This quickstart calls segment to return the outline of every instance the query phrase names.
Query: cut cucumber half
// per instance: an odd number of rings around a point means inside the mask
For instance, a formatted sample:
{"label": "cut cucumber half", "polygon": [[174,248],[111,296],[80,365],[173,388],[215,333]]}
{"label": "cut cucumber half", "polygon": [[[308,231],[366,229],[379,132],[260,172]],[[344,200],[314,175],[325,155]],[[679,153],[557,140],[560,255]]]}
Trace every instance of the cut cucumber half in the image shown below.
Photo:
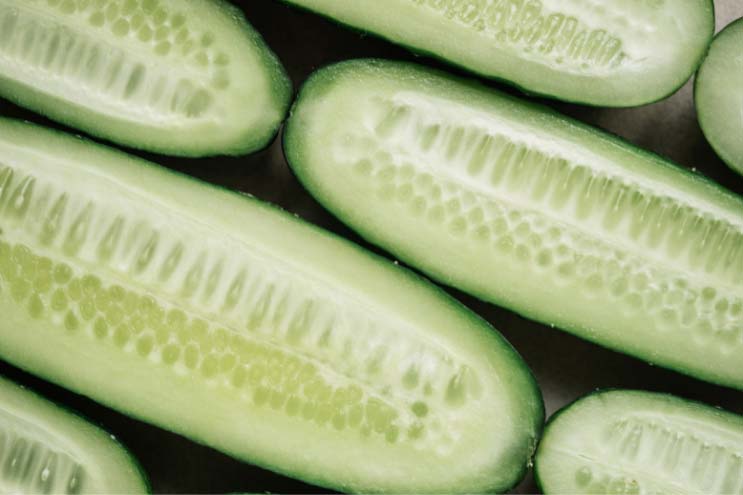
{"label": "cut cucumber half", "polygon": [[714,8],[711,0],[625,0],[615,1],[547,0],[283,0],[342,23],[377,35],[420,52],[432,55],[487,77],[503,80],[528,92],[563,100],[599,106],[620,107],[641,105],[662,99],[680,88],[698,67],[714,34]]}
{"label": "cut cucumber half", "polygon": [[594,393],[576,401],[553,416],[547,426],[536,455],[535,476],[545,494],[639,494],[665,493],[688,494],[743,494],[743,417],[702,404],[665,394],[624,390],[614,390]]}
{"label": "cut cucumber half", "polygon": [[219,0],[0,0],[0,96],[93,135],[131,147],[174,155],[193,156],[248,153],[266,146],[276,133],[290,103],[291,85],[280,63],[237,8]]}
{"label": "cut cucumber half", "polygon": [[0,120],[0,334],[0,358],[124,412],[259,465],[324,486],[364,492],[476,492],[507,489],[523,476],[544,420],[541,397],[529,369],[508,343],[489,325],[429,283],[349,243],[256,200],[202,184],[120,153],[24,124]]}
{"label": "cut cucumber half", "polygon": [[0,493],[18,493],[99,494],[108,493],[131,494],[148,492],[147,482],[137,463],[115,439],[107,433],[69,412],[0,377],[0,467]]}
{"label": "cut cucumber half", "polygon": [[351,61],[327,68],[313,75],[301,92],[284,134],[285,153],[298,178],[323,205],[369,240],[440,281],[550,325],[556,325],[586,339],[713,382],[743,389],[743,202],[740,198],[651,154],[546,109],[491,91],[481,86],[414,65],[380,61]]}
{"label": "cut cucumber half", "polygon": [[695,102],[701,127],[707,139],[719,156],[732,168],[743,175],[743,19],[739,19],[729,25],[715,37],[708,54],[697,75],[695,83]]}

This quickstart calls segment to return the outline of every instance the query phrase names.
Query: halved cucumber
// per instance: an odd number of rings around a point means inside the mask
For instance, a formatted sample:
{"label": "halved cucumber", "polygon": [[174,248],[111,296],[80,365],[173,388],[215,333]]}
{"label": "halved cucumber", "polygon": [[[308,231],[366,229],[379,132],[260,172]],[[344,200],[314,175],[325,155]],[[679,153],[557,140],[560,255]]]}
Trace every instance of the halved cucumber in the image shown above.
{"label": "halved cucumber", "polygon": [[192,156],[247,153],[264,147],[276,133],[290,103],[291,85],[280,63],[236,8],[220,0],[0,0],[0,96],[94,135],[132,147],[175,155]]}
{"label": "halved cucumber", "polygon": [[482,320],[430,284],[385,261],[261,202],[208,186],[107,149],[19,123],[0,120],[0,357],[117,409],[268,468],[326,486],[366,492],[472,492],[507,489],[523,476],[543,421],[542,399],[527,366],[505,340]]}
{"label": "halved cucumber", "polygon": [[360,234],[442,282],[606,346],[715,382],[743,389],[743,201],[732,194],[653,155],[555,113],[456,78],[409,64],[375,61],[351,61],[316,72],[302,90],[284,134],[285,153],[297,176],[317,199]]}
{"label": "halved cucumber", "polygon": [[695,83],[695,102],[701,127],[707,139],[720,157],[732,168],[743,175],[743,19],[739,19],[729,25],[715,37],[708,54],[697,75]]}
{"label": "halved cucumber", "polygon": [[535,467],[535,477],[545,494],[641,494],[664,493],[693,494],[743,494],[743,417],[708,406],[665,394],[624,390],[595,392],[579,400],[557,413],[550,419],[537,452]]}
{"label": "halved cucumber", "polygon": [[112,436],[82,419],[0,377],[0,493],[60,493],[73,494],[86,493],[99,494],[108,493],[131,494],[148,492],[147,482],[137,463]]}
{"label": "halved cucumber", "polygon": [[714,8],[711,0],[620,0],[604,1],[558,0],[283,0],[408,47],[415,51],[430,54],[488,77],[504,80],[528,92],[574,102],[613,107],[635,106],[658,100],[672,93],[686,82],[701,62],[714,32]]}

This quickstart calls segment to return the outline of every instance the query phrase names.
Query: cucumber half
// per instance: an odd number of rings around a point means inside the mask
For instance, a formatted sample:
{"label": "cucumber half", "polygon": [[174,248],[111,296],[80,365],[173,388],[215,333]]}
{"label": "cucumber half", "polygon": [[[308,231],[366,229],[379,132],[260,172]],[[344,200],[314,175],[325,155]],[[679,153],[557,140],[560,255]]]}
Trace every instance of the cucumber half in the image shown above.
{"label": "cucumber half", "polygon": [[371,242],[381,246],[440,281],[550,325],[556,325],[586,339],[713,382],[743,389],[743,207],[742,199],[651,154],[560,115],[468,82],[414,65],[379,61],[350,61],[318,71],[303,88],[284,133],[285,154],[299,179],[322,204]]}
{"label": "cucumber half", "polygon": [[665,394],[624,390],[612,390],[591,394],[566,407],[550,419],[537,452],[534,475],[545,494],[640,494],[661,493],[730,495],[743,493],[743,417],[708,406]]}
{"label": "cucumber half", "polygon": [[656,101],[672,93],[686,82],[701,62],[714,32],[714,8],[711,0],[623,0],[617,1],[545,0],[283,0],[351,26],[409,47],[414,51],[430,54],[487,77],[503,80],[528,92],[563,100],[600,106],[619,107],[640,105]]}
{"label": "cucumber half", "polygon": [[19,123],[0,121],[0,330],[0,358],[124,412],[259,465],[324,486],[364,492],[475,492],[507,489],[523,476],[544,420],[541,397],[529,369],[508,343],[489,325],[429,283],[357,247],[261,202],[199,183],[114,151]]}
{"label": "cucumber half", "polygon": [[48,493],[71,494],[91,493],[95,494],[110,493],[131,494],[148,492],[147,483],[137,463],[112,436],[80,418],[0,377],[0,474],[0,493]]}
{"label": "cucumber half", "polygon": [[708,54],[697,75],[695,83],[695,101],[700,125],[707,139],[719,156],[734,170],[743,175],[743,19],[739,19],[729,25],[715,37]]}
{"label": "cucumber half", "polygon": [[135,148],[175,155],[193,156],[248,153],[266,146],[275,134],[288,108],[291,95],[291,84],[280,63],[237,8],[218,0],[0,0],[0,96],[96,136]]}

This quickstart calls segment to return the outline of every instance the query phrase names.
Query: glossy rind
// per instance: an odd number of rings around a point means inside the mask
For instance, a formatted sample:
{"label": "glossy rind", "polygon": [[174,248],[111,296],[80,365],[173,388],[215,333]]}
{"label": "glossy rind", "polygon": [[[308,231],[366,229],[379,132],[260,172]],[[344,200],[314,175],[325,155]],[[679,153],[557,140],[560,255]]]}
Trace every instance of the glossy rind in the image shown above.
{"label": "glossy rind", "polygon": [[743,492],[743,417],[707,405],[666,394],[627,390],[609,390],[592,393],[563,408],[550,418],[535,457],[535,479],[544,494],[603,494],[616,493],[630,495],[644,493],[735,494]]}
{"label": "glossy rind", "polygon": [[0,459],[2,466],[0,473],[0,492],[5,493],[89,493],[93,494],[118,493],[148,493],[147,481],[137,462],[112,436],[77,416],[34,394],[0,377]]}
{"label": "glossy rind", "polygon": [[570,0],[362,0],[283,0],[283,1],[410,48],[414,52],[430,55],[484,76],[500,80],[517,87],[528,93],[594,106],[627,107],[651,103],[672,94],[685,83],[699,65],[714,34],[714,7],[711,0],[690,0],[641,2],[629,0],[607,2]]}
{"label": "glossy rind", "polygon": [[708,54],[697,74],[695,84],[695,101],[699,122],[705,136],[716,152],[731,168],[740,174],[743,174],[743,19],[738,19],[730,24],[715,37]]}
{"label": "glossy rind", "polygon": [[743,341],[743,214],[743,200],[708,181],[629,144],[546,109],[484,88],[477,84],[414,65],[381,61],[350,61],[318,71],[302,89],[284,133],[285,156],[302,183],[328,209],[371,242],[444,283],[602,345],[716,383],[743,389],[743,370],[738,363]]}
{"label": "glossy rind", "polygon": [[105,148],[18,123],[0,121],[0,294],[0,356],[12,363],[112,407],[243,459],[291,476],[345,491],[382,492],[476,492],[507,489],[523,477],[541,429],[543,410],[540,393],[526,365],[508,343],[485,322],[426,281],[349,243],[254,199],[209,186]]}
{"label": "glossy rind", "polygon": [[281,64],[240,10],[223,0],[129,0],[125,2],[74,0],[51,2],[39,0],[0,0],[0,96],[89,134],[133,148],[180,156],[229,155],[245,154],[265,147],[275,135],[288,110],[292,92],[291,83]]}

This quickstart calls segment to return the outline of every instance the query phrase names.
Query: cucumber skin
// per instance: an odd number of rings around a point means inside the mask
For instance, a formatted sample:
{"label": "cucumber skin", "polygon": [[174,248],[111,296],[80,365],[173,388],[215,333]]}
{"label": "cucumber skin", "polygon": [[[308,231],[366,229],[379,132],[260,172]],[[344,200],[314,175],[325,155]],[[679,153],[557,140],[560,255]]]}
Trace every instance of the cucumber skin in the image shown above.
{"label": "cucumber skin", "polygon": [[[280,0],[293,8],[319,16],[362,35],[370,35],[401,47],[409,51],[416,56],[426,57],[479,77],[493,81],[516,89],[525,96],[539,98],[546,98],[589,107],[600,108],[627,108],[648,105],[664,100],[677,92],[685,85],[696,70],[700,67],[706,56],[707,50],[704,51],[693,65],[693,69],[685,80],[664,94],[653,99],[629,105],[605,101],[598,103],[571,98],[549,93],[538,92],[508,79],[475,69],[446,58],[432,51],[412,46],[381,34],[348,24],[329,15],[313,10],[309,7],[294,4],[291,0]],[[714,32],[715,12],[714,0],[707,0],[711,13],[711,31]],[[295,103],[299,98],[298,94]]]}
{"label": "cucumber skin", "polygon": [[128,125],[126,121],[111,121],[103,125],[99,125],[100,114],[83,107],[78,107],[62,98],[47,94],[17,82],[0,74],[0,96],[18,106],[23,107],[74,129],[79,129],[93,137],[141,151],[148,151],[166,155],[193,158],[222,155],[229,156],[241,156],[262,150],[269,146],[278,133],[290,107],[293,90],[291,81],[285,68],[274,52],[267,45],[260,34],[250,25],[241,9],[225,0],[209,0],[211,8],[219,9],[243,32],[247,34],[271,77],[273,105],[279,108],[283,117],[277,121],[261,135],[246,134],[229,146],[202,146],[197,149],[184,150],[177,146],[153,144],[142,144],[139,138],[131,139],[126,135]]}
{"label": "cucumber skin", "polygon": [[[404,76],[419,79],[419,74],[428,79],[439,77],[482,93],[489,92],[495,97],[516,105],[539,111],[549,118],[556,118],[568,128],[572,128],[599,138],[653,162],[653,166],[663,168],[686,175],[695,185],[720,201],[727,203],[743,211],[743,198],[697,172],[682,167],[655,153],[638,147],[620,137],[568,117],[547,106],[506,94],[488,87],[476,80],[459,78],[442,71],[408,62],[402,62],[379,59],[356,59],[331,64],[318,70],[309,77],[300,89],[289,116],[282,136],[284,152],[287,162],[297,178],[313,197],[330,213],[352,229],[366,241],[387,251],[433,280],[474,296],[482,301],[506,308],[527,319],[558,328],[602,347],[648,362],[647,357],[632,353],[610,343],[594,339],[590,328],[576,325],[560,325],[537,313],[514,308],[508,300],[494,297],[487,293],[460,287],[442,270],[419,268],[415,260],[387,247],[382,236],[370,230],[362,230],[348,220],[342,208],[333,208],[331,200],[316,193],[312,179],[307,175],[299,151],[302,131],[297,128],[301,125],[295,117],[298,107],[326,91],[330,91],[336,75],[356,66],[368,66],[378,71],[393,70],[409,71],[410,75]],[[712,374],[708,374],[665,363],[663,359],[653,358],[652,364],[660,365],[688,376],[719,385],[743,391],[743,384],[724,379]]]}
{"label": "cucumber skin", "polygon": [[[527,398],[522,402],[529,402],[534,415],[529,422],[533,436],[528,447],[528,455],[519,473],[514,476],[512,485],[489,490],[494,493],[505,493],[520,483],[526,475],[531,464],[544,427],[546,412],[541,390],[533,373],[516,349],[492,325],[441,288],[414,271],[398,265],[387,258],[376,254],[341,236],[302,219],[279,206],[258,199],[251,194],[233,191],[219,185],[201,181],[182,172],[165,168],[151,162],[77,135],[73,136],[55,129],[45,128],[33,123],[0,117],[0,128],[8,128],[13,132],[24,135],[30,131],[47,134],[49,141],[63,142],[70,147],[103,160],[108,158],[120,161],[126,160],[137,166],[150,168],[210,189],[215,193],[245,202],[279,218],[285,223],[302,228],[309,234],[316,235],[361,255],[374,263],[384,271],[393,272],[407,279],[413,284],[422,286],[443,305],[447,305],[463,317],[481,328],[483,334],[501,348],[511,366],[516,366],[521,382],[527,381],[528,389],[518,392]],[[90,395],[69,385],[52,374],[24,365],[23,356],[12,359],[7,354],[0,338],[0,359],[22,370],[73,392],[87,397],[130,418],[153,425],[184,437],[193,442],[225,453],[236,459],[303,482],[344,492],[352,492],[352,488],[341,484],[334,484],[325,479],[298,475],[294,472],[281,466],[267,463],[259,463],[254,459],[238,452],[228,451],[164,422],[154,421],[145,415],[117,406],[116,401]],[[374,492],[386,493],[380,488]]]}
{"label": "cucumber skin", "polygon": [[[547,420],[544,427],[537,450],[534,457],[533,476],[536,486],[540,493],[546,494],[543,481],[539,474],[539,464],[537,455],[545,437],[549,433],[549,429],[557,418],[558,418],[564,413],[570,410],[571,407],[577,404],[584,399],[606,393],[610,393],[614,391],[619,391],[624,390],[617,388],[604,388],[600,389],[597,389],[584,396],[578,397],[569,402],[553,413]],[[666,395],[671,396],[671,394],[667,394]]]}
{"label": "cucumber skin", "polygon": [[0,374],[0,384],[6,384],[12,388],[16,388],[21,393],[28,395],[34,402],[43,403],[50,408],[58,411],[63,414],[68,415],[73,419],[90,424],[93,427],[99,430],[101,434],[106,434],[112,443],[116,445],[127,457],[131,465],[135,470],[139,476],[143,484],[143,489],[142,493],[152,494],[152,488],[150,480],[140,462],[127,448],[119,439],[112,435],[107,435],[107,431],[102,425],[79,412],[44,397],[35,391],[13,381]]}
{"label": "cucumber skin", "polygon": [[[708,132],[699,111],[696,112],[698,121],[705,138],[716,154],[729,168],[743,176],[743,157],[740,158],[741,162],[737,163],[732,159],[726,156],[726,154],[721,152],[713,141],[707,138]],[[693,93],[695,108],[698,108],[699,76],[709,50],[701,62],[696,74],[694,82]],[[743,23],[743,18],[739,18],[729,24],[714,36],[709,48],[711,49],[713,43],[724,34],[727,29]]]}
{"label": "cucumber skin", "polygon": [[619,388],[602,388],[593,391],[586,395],[579,397],[568,403],[551,415],[545,425],[538,449],[534,459],[534,468],[533,472],[534,480],[540,492],[546,494],[550,493],[545,488],[544,483],[539,473],[539,449],[548,435],[553,424],[559,417],[565,413],[569,413],[573,406],[577,406],[584,400],[603,395],[617,392],[651,396],[665,399],[669,402],[672,402],[692,408],[708,411],[712,409],[721,416],[730,418],[740,422],[743,418],[736,414],[722,409],[718,407],[713,407],[702,402],[683,398],[670,393],[623,389]]}

